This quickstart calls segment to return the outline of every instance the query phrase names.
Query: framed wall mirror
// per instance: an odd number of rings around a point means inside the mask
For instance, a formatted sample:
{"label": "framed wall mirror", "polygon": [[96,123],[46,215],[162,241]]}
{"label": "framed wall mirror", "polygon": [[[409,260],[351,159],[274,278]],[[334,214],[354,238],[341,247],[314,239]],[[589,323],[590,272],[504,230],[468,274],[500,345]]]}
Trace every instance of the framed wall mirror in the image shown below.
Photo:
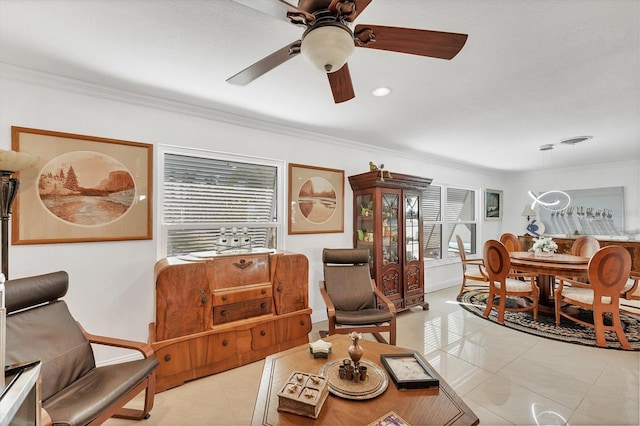
{"label": "framed wall mirror", "polygon": [[545,234],[561,236],[572,235],[619,236],[624,236],[624,187],[613,187],[593,188],[574,190],[564,190],[571,198],[571,202],[567,208],[561,211],[551,211],[544,208],[539,209],[540,221],[545,225]]}

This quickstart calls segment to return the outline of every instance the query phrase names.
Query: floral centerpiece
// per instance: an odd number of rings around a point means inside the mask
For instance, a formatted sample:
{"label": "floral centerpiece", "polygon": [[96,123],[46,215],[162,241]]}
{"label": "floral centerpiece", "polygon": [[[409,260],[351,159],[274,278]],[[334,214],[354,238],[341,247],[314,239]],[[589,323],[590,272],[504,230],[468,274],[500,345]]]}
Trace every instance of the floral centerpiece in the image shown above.
{"label": "floral centerpiece", "polygon": [[558,248],[557,243],[550,237],[541,237],[537,238],[533,238],[533,246],[528,250],[534,252],[538,256],[552,256]]}

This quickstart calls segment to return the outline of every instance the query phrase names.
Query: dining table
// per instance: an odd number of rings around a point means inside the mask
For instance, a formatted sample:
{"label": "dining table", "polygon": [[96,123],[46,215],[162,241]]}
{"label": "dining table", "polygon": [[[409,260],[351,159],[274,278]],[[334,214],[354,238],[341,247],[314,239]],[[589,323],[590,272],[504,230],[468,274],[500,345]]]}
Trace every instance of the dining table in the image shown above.
{"label": "dining table", "polygon": [[537,277],[536,281],[540,290],[539,299],[539,306],[544,307],[553,307],[553,295],[555,279],[556,276],[565,276],[573,278],[587,278],[589,257],[578,256],[567,254],[560,254],[556,253],[544,256],[538,255],[533,252],[510,252],[511,269],[519,271],[536,273]]}

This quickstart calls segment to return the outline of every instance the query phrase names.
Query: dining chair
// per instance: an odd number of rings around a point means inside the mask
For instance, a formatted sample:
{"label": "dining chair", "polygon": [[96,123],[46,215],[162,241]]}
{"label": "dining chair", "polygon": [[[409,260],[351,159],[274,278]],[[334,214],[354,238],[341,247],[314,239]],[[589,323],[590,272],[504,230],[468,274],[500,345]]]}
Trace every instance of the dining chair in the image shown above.
{"label": "dining chair", "polygon": [[[488,240],[484,246],[483,253],[485,269],[489,277],[489,295],[487,299],[487,305],[483,313],[483,317],[487,318],[494,307],[498,312],[497,323],[504,324],[505,311],[521,312],[526,311],[533,311],[534,320],[537,321],[538,315],[539,290],[535,281],[536,273],[515,273],[511,272],[511,264],[509,253],[504,244],[496,240]],[[521,298],[521,303],[514,306],[507,306],[507,297]]]}
{"label": "dining chair", "polygon": [[[600,249],[591,258],[588,265],[588,284],[566,277],[558,277],[558,284],[555,290],[555,315],[556,325],[560,325],[561,316],[587,327],[594,328],[596,336],[596,345],[600,347],[607,347],[605,336],[605,331],[611,331],[615,333],[622,349],[632,350],[623,330],[620,315],[619,299],[630,275],[631,263],[631,256],[623,247],[612,245]],[[584,311],[576,310],[576,306],[583,309],[592,311],[593,323],[587,321],[579,316]]]}
{"label": "dining chair", "polygon": [[589,235],[584,235],[577,238],[573,243],[571,249],[571,254],[577,256],[588,257],[592,257],[600,248],[600,244],[598,240],[594,237]]}
{"label": "dining chair", "polygon": [[627,313],[635,315],[640,315],[640,272],[635,271],[631,271],[630,276],[624,288],[622,295],[623,299],[620,300],[620,309]]}
{"label": "dining chair", "polygon": [[508,252],[518,252],[523,251],[522,246],[519,239],[515,234],[509,233],[504,233],[499,237],[500,242],[504,245]]}
{"label": "dining chair", "polygon": [[456,234],[456,239],[463,272],[461,288],[457,296],[459,296],[465,291],[470,291],[487,292],[489,288],[488,284],[489,278],[484,268],[484,260],[481,258],[467,258],[463,242],[460,236]]}

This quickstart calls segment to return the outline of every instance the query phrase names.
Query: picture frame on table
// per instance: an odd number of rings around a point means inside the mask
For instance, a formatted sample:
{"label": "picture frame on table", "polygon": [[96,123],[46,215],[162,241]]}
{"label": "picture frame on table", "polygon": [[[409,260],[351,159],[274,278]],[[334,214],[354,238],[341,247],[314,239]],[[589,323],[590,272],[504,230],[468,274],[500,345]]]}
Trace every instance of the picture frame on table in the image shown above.
{"label": "picture frame on table", "polygon": [[288,234],[337,233],[342,233],[344,229],[344,170],[334,169],[290,163],[288,170],[288,197],[289,203]]}
{"label": "picture frame on table", "polygon": [[422,356],[416,352],[407,352],[409,353],[391,354],[384,354],[380,355],[380,361],[388,373],[398,390],[439,388],[439,380]]}
{"label": "picture frame on table", "polygon": [[488,221],[497,220],[502,220],[503,214],[503,190],[485,189],[484,196],[484,220]]}
{"label": "picture frame on table", "polygon": [[38,157],[35,166],[19,171],[20,188],[14,208],[12,224],[12,245],[137,240],[152,239],[153,145],[142,143],[53,131],[12,126],[12,150],[32,153]]}

